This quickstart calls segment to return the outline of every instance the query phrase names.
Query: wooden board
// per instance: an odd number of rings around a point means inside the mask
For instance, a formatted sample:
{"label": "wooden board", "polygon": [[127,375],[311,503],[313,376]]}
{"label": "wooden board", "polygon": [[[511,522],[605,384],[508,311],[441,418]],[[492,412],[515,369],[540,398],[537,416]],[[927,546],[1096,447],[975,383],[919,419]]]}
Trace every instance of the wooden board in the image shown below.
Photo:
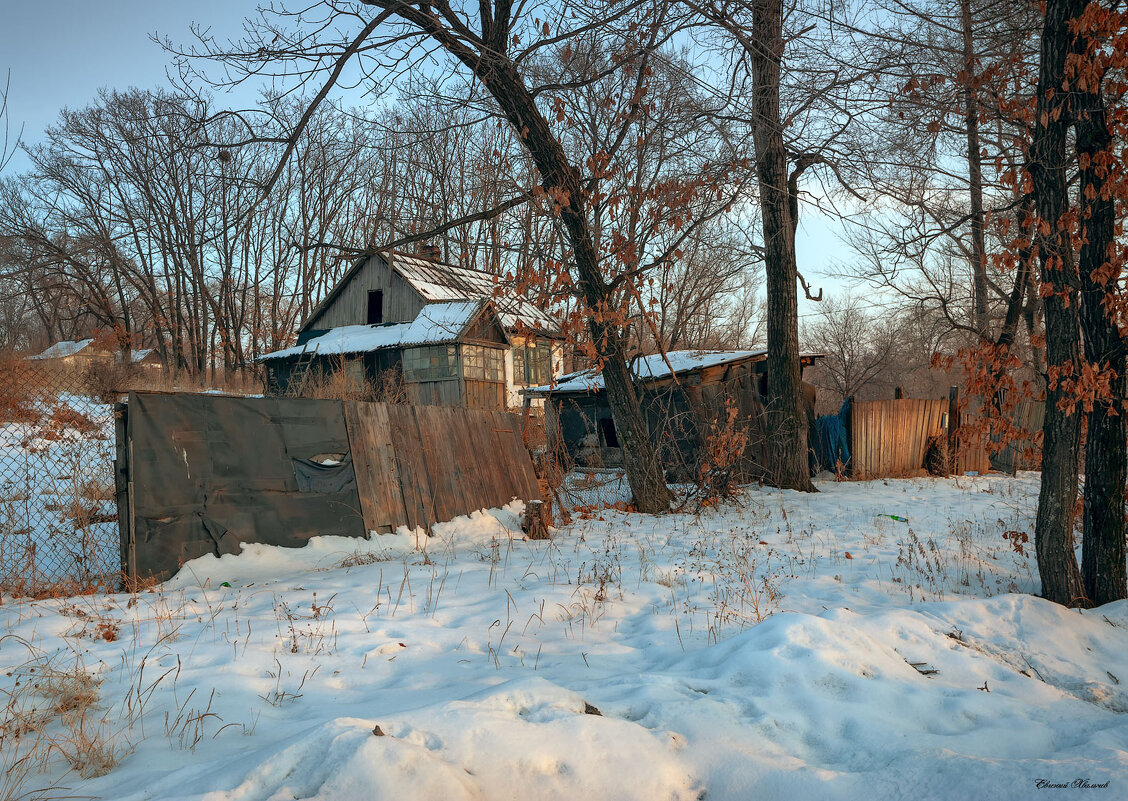
{"label": "wooden board", "polygon": [[389,425],[405,512],[404,524],[413,529],[420,528],[427,530],[436,521],[430,481],[422,453],[420,431],[413,406],[391,404],[386,406],[389,419]]}
{"label": "wooden board", "polygon": [[947,400],[907,399],[854,403],[851,407],[850,436],[854,476],[858,478],[893,477],[911,475],[921,471],[929,437],[942,431],[943,414],[947,407]]}
{"label": "wooden board", "polygon": [[407,522],[407,518],[391,433],[387,407],[382,404],[346,402],[344,406],[348,433],[365,527],[368,532],[390,533]]}

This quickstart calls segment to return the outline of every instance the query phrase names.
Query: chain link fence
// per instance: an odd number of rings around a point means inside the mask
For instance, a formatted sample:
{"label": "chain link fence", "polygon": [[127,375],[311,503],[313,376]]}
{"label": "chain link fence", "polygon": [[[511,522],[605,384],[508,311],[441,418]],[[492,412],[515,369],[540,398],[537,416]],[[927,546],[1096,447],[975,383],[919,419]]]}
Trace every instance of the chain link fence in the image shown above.
{"label": "chain link fence", "polygon": [[111,362],[83,359],[76,355],[53,359],[34,359],[8,354],[0,356],[0,594],[40,596],[116,590],[121,576],[113,465],[115,447],[112,385],[117,367]]}

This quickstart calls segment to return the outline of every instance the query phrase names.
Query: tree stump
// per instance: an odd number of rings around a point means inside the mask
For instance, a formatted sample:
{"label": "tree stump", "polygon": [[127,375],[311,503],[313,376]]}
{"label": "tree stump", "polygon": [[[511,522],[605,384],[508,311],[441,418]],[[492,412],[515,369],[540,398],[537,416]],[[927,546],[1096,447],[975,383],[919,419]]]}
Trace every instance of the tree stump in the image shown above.
{"label": "tree stump", "polygon": [[549,539],[549,535],[545,505],[542,500],[528,500],[526,506],[523,529],[528,539],[533,540]]}

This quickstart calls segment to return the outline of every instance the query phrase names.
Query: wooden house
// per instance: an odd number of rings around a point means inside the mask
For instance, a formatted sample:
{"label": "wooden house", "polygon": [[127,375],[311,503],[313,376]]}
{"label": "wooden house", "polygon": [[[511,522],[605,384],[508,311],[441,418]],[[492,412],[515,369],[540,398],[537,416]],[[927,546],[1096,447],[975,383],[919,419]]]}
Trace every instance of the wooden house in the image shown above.
{"label": "wooden house", "polygon": [[[649,428],[663,465],[672,480],[692,479],[701,462],[703,445],[729,420],[730,409],[734,409],[733,425],[747,433],[749,444],[743,457],[742,475],[752,478],[767,474],[764,421],[764,403],[767,393],[766,350],[750,351],[675,351],[638,358],[631,366]],[[581,467],[622,467],[623,460],[619,439],[606,396],[602,375],[593,369],[563,376],[557,384],[526,389],[525,395],[547,399],[545,422],[549,446]],[[809,420],[813,422],[814,388],[804,382],[804,398]],[[804,369],[823,355],[807,352],[800,357]]]}
{"label": "wooden house", "polygon": [[505,405],[511,407],[521,406],[521,388],[547,384],[564,372],[563,338],[557,323],[540,308],[514,291],[501,288],[497,276],[485,272],[441,263],[433,252],[410,256],[394,252],[383,252],[356,260],[342,279],[302,324],[298,333],[298,344],[303,345],[310,339],[342,327],[412,322],[428,304],[481,299],[491,299],[508,340],[504,349]]}
{"label": "wooden house", "polygon": [[[146,348],[144,349],[133,349],[130,353],[130,359],[132,366],[146,374],[158,372],[164,367],[158,351],[154,348]],[[117,358],[120,360],[120,353]]]}
{"label": "wooden house", "polygon": [[378,384],[389,371],[400,371],[407,402],[423,405],[441,405],[500,410],[506,409],[505,354],[511,343],[491,301],[481,299],[425,304],[412,321],[404,323],[381,323],[338,326],[307,338],[302,344],[262,356],[257,360],[266,366],[268,394],[300,393],[301,383],[312,375],[327,375],[340,371],[357,382],[370,381]]}
{"label": "wooden house", "polygon": [[[103,345],[99,345],[93,337],[81,340],[57,342],[39,354],[28,358],[42,368],[63,371],[81,371],[93,364],[121,363],[124,357],[120,350],[107,348]],[[147,372],[160,370],[163,366],[158,352],[152,348],[146,349],[135,349],[130,352],[130,363],[139,370]]]}
{"label": "wooden house", "polygon": [[83,340],[57,342],[39,354],[28,357],[30,361],[36,362],[39,367],[52,370],[67,371],[80,371],[95,363],[108,363],[114,361],[114,353],[98,346],[93,338],[81,339]]}

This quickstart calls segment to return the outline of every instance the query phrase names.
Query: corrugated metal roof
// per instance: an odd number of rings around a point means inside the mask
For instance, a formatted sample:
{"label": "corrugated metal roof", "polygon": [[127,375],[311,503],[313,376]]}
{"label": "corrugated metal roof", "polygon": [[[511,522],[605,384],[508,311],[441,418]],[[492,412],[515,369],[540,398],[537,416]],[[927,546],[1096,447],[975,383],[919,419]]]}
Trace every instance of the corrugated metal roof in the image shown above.
{"label": "corrugated metal roof", "polygon": [[[717,351],[691,350],[670,351],[665,354],[654,354],[643,357],[633,364],[635,376],[642,381],[664,378],[673,374],[680,375],[708,367],[746,360],[760,361],[766,357],[768,351],[762,350]],[[595,392],[604,390],[604,380],[601,372],[590,369],[562,376],[555,385],[543,385],[522,390],[524,394],[543,395],[562,393]],[[809,352],[802,352],[799,358],[804,359],[820,358],[825,354]]]}
{"label": "corrugated metal roof", "polygon": [[392,258],[393,269],[408,282],[429,302],[474,298],[491,298],[496,305],[502,326],[508,330],[524,327],[556,335],[560,331],[553,318],[530,301],[504,289],[499,292],[500,280],[496,275],[485,272],[395,253]]}
{"label": "corrugated metal roof", "polygon": [[[526,328],[554,337],[561,337],[559,325],[551,316],[508,286],[499,291],[500,279],[491,273],[446,264],[398,253],[391,253],[391,258],[394,271],[414,288],[426,302],[437,302],[474,299],[488,299],[493,301],[498,311],[501,324],[508,332]],[[318,304],[299,329],[303,332],[312,329],[318,319],[362,269],[369,259],[376,258],[386,263],[388,254],[380,253],[372,256],[358,258],[325,298]]]}

